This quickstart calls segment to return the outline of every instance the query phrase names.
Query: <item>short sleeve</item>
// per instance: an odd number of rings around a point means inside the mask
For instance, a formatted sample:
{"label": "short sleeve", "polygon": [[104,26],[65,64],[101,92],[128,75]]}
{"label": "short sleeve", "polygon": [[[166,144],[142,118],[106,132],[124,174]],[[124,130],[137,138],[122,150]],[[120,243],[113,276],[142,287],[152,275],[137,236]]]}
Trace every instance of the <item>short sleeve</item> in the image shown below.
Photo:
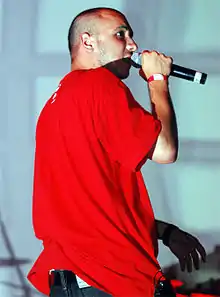
{"label": "short sleeve", "polygon": [[129,90],[126,85],[111,74],[102,77],[94,89],[95,110],[94,115],[94,122],[97,135],[103,147],[112,159],[133,170],[146,158],[156,141],[161,129],[160,121],[157,120],[136,101]]}

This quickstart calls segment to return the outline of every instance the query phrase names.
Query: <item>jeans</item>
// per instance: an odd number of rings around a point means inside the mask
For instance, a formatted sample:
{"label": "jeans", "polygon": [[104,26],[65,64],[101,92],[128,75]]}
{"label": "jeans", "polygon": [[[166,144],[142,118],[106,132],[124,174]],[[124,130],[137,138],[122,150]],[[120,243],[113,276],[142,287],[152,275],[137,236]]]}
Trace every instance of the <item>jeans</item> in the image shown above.
{"label": "jeans", "polygon": [[93,287],[79,288],[75,275],[70,271],[62,270],[58,270],[60,271],[55,271],[49,276],[50,290],[50,297],[111,297],[110,295],[98,289]]}
{"label": "jeans", "polygon": [[[53,271],[49,278],[50,288],[50,297],[110,297],[112,296],[100,290],[93,287],[79,288],[75,275],[70,271],[62,270]],[[176,296],[169,282],[167,281],[162,281],[158,283],[158,284],[155,291],[155,297],[174,297]]]}
{"label": "jeans", "polygon": [[93,287],[82,288],[75,289],[77,288],[70,287],[68,293],[63,290],[61,286],[59,287],[53,287],[51,290],[50,297],[89,297],[110,297],[110,295],[104,292]]}

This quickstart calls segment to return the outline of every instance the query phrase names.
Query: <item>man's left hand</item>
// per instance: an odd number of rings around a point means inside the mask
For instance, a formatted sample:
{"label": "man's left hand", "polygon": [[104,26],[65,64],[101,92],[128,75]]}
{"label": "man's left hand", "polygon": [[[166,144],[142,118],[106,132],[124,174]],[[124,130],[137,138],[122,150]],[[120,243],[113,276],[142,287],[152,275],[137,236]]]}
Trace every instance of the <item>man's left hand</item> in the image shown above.
{"label": "man's left hand", "polygon": [[199,241],[199,240],[190,234],[181,230],[178,228],[171,232],[168,246],[174,255],[178,258],[180,265],[182,271],[185,271],[186,267],[188,272],[192,272],[193,266],[194,266],[196,270],[198,270],[200,266],[200,257],[203,262],[206,262],[206,252],[204,248]]}

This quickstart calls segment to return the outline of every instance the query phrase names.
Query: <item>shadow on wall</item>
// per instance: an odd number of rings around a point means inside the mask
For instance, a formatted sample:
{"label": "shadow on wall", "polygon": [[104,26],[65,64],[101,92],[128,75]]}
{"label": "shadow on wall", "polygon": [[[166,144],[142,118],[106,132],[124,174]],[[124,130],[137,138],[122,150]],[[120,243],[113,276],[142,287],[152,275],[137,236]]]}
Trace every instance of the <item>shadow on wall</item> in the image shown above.
{"label": "shadow on wall", "polygon": [[9,256],[10,257],[4,258],[0,258],[0,269],[10,268],[14,268],[18,277],[20,285],[12,281],[10,282],[4,281],[0,281],[0,285],[2,285],[16,290],[16,292],[19,291],[23,293],[22,297],[29,297],[33,296],[32,294],[34,291],[29,285],[22,271],[21,266],[31,262],[31,260],[30,259],[22,258],[22,259],[17,257],[16,255],[8,234],[6,227],[1,217],[1,211],[0,214],[0,235],[2,236],[3,242],[8,252]]}

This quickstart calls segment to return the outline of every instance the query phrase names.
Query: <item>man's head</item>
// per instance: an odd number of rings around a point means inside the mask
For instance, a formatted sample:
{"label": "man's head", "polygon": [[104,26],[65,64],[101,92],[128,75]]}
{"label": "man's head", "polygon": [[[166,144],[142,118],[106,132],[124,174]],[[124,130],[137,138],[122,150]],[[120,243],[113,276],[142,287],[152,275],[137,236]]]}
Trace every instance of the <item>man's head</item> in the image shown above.
{"label": "man's head", "polygon": [[69,30],[68,41],[72,64],[72,70],[77,69],[87,69],[96,68],[102,66],[109,67],[109,69],[122,79],[128,77],[130,66],[129,59],[134,51],[137,49],[137,44],[132,40],[133,32],[128,22],[123,14],[116,10],[109,8],[93,8],[85,11],[76,16],[71,25]]}

